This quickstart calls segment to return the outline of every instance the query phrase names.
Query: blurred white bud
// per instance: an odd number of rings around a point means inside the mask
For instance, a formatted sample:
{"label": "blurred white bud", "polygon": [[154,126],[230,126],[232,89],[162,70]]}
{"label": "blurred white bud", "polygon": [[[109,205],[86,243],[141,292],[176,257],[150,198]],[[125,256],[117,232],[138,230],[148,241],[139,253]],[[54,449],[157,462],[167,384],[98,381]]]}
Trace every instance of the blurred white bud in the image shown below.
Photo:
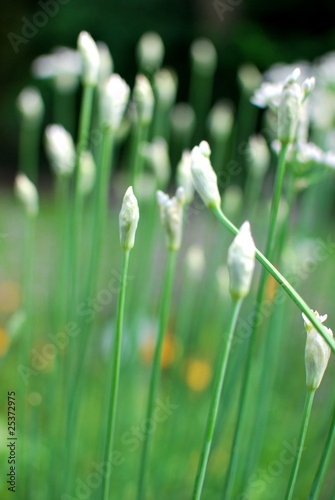
{"label": "blurred white bud", "polygon": [[40,123],[43,116],[44,110],[44,106],[42,98],[40,92],[37,88],[33,87],[27,87],[22,90],[18,96],[17,101],[17,107],[21,115],[23,120],[28,124],[32,124],[32,122]]}
{"label": "blurred white bud", "polygon": [[234,239],[228,250],[228,259],[227,261],[230,279],[230,283],[229,288],[232,298],[236,300],[245,297],[249,292],[255,265],[255,256],[256,248],[251,233],[249,221],[245,221],[242,225],[238,233]]}
{"label": "blurred white bud", "polygon": [[61,176],[70,176],[73,172],[75,165],[75,146],[71,134],[64,129],[61,125],[50,125],[46,128],[45,135],[45,143],[46,153],[54,173]]}
{"label": "blurred white bud", "polygon": [[161,38],[158,33],[154,32],[148,32],[143,34],[139,40],[136,51],[137,58],[139,67],[141,71],[145,71],[151,73],[160,67],[162,63],[164,56],[165,50],[163,42]]}
{"label": "blurred white bud", "polygon": [[56,47],[51,54],[41,56],[35,59],[32,65],[32,71],[35,78],[42,79],[52,79],[57,91],[61,93],[66,93],[73,92],[78,86],[82,65],[80,55],[78,51],[65,47]]}
{"label": "blurred white bud", "polygon": [[199,245],[194,244],[190,246],[186,254],[185,259],[185,263],[190,274],[194,278],[198,280],[202,277],[205,266],[205,258],[203,248]]}
{"label": "blurred white bud", "polygon": [[96,171],[96,167],[92,153],[88,150],[81,153],[80,157],[79,166],[79,189],[80,193],[84,196],[88,195],[93,189],[95,181]]}
{"label": "blurred white bud", "polygon": [[35,186],[28,178],[25,174],[20,173],[16,176],[15,181],[14,189],[17,197],[22,204],[25,211],[28,216],[34,217],[38,214],[39,206],[38,192]]}
{"label": "blurred white bud", "polygon": [[248,166],[253,176],[262,179],[269,167],[270,161],[270,152],[265,139],[262,135],[254,135],[249,138],[247,149],[248,158]]}
{"label": "blurred white bud", "polygon": [[146,159],[154,173],[156,177],[158,186],[161,187],[165,187],[168,182],[170,178],[171,172],[171,168],[169,156],[168,151],[168,145],[165,139],[160,137],[156,137],[151,143],[147,143],[143,144],[142,153]]}
{"label": "blurred white bud", "polygon": [[209,39],[201,38],[194,41],[191,46],[190,50],[191,58],[194,70],[198,73],[205,75],[214,73],[217,65],[217,53],[215,47]]}
{"label": "blurred white bud", "polygon": [[98,48],[95,42],[89,33],[83,30],[79,35],[78,40],[78,51],[80,52],[82,59],[82,80],[84,85],[89,86],[95,86],[98,82],[100,61],[99,60],[99,53]]}
{"label": "blurred white bud", "polygon": [[179,249],[181,245],[182,236],[183,214],[184,195],[183,188],[179,187],[176,192],[175,196],[171,198],[165,193],[161,191],[157,191],[157,200],[160,210],[161,221],[166,233],[166,239],[169,250],[175,251]]}
{"label": "blurred white bud", "polygon": [[278,113],[278,140],[284,144],[294,142],[299,121],[304,95],[304,93],[300,85],[293,80],[289,80],[284,87],[281,97]]}
{"label": "blurred white bud", "polygon": [[236,185],[229,185],[224,191],[222,199],[222,209],[225,215],[226,215],[230,218],[234,218],[238,217],[238,216],[241,211],[243,207],[243,192],[241,187]]}
{"label": "blurred white bud", "polygon": [[232,106],[229,102],[219,101],[213,107],[209,114],[208,121],[209,130],[212,137],[216,139],[226,139],[230,134],[232,129],[234,118]]}
{"label": "blurred white bud", "polygon": [[195,188],[205,204],[209,208],[215,208],[219,206],[221,202],[221,199],[217,184],[217,177],[209,159],[210,151],[209,144],[202,140],[199,147],[195,146],[192,150],[191,155],[191,171]]}
{"label": "blurred white bud", "polygon": [[185,204],[189,204],[192,202],[194,195],[194,187],[192,174],[191,169],[191,155],[190,151],[185,150],[182,155],[181,159],[177,166],[177,170],[176,174],[177,178],[177,184],[183,188],[184,192]]}
{"label": "blurred white bud", "polygon": [[174,103],[176,99],[177,89],[177,75],[172,71],[168,69],[162,69],[155,74],[154,79],[154,87],[157,97],[158,101],[166,108],[170,108]]}
{"label": "blurred white bud", "polygon": [[126,251],[132,249],[134,245],[136,231],[139,219],[139,209],[137,200],[133,192],[133,188],[130,186],[127,190],[124,196],[121,209],[119,216],[119,225],[120,239],[121,247]]}
{"label": "blurred white bud", "polygon": [[102,41],[97,42],[97,46],[99,54],[99,80],[100,84],[104,84],[106,82],[113,72],[114,67],[114,63],[108,46]]}
{"label": "blurred white bud", "polygon": [[130,91],[129,87],[125,81],[117,74],[113,74],[108,79],[103,86],[101,93],[100,112],[102,125],[115,133],[119,128],[126,109],[129,97]]}
{"label": "blurred white bud", "polygon": [[239,84],[246,94],[252,94],[257,88],[261,84],[262,76],[257,67],[252,64],[248,63],[244,64],[238,68],[237,76]]}
{"label": "blurred white bud", "polygon": [[149,124],[152,120],[154,105],[154,96],[149,80],[143,75],[137,75],[136,78],[135,85],[133,93],[139,120],[142,124]]}
{"label": "blurred white bud", "polygon": [[[306,341],[305,354],[306,386],[311,391],[316,390],[320,385],[329,361],[331,351],[329,346],[317,330],[312,325],[306,316],[302,314],[307,335]],[[319,315],[317,311],[312,311],[318,320],[322,323],[327,319],[327,315]],[[327,328],[328,333],[333,337],[333,333],[331,329]]]}
{"label": "blurred white bud", "polygon": [[316,81],[315,82],[315,77],[311,77],[304,80],[304,82],[302,84],[302,90],[303,88],[305,98],[310,95],[310,93],[314,90]]}
{"label": "blurred white bud", "polygon": [[176,136],[183,135],[183,136],[187,135],[191,135],[194,129],[196,120],[194,111],[192,107],[187,103],[179,103],[174,106],[171,116],[171,121],[172,127]]}

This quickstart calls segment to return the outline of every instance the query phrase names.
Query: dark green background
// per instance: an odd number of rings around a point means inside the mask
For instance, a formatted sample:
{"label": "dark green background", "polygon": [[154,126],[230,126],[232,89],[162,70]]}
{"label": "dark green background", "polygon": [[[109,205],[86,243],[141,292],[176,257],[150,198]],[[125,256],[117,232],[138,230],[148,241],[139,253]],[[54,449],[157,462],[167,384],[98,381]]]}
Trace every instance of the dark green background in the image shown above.
{"label": "dark green background", "polygon": [[13,174],[17,160],[17,119],[14,100],[24,84],[31,83],[30,72],[31,61],[37,56],[48,51],[55,45],[75,46],[78,33],[84,29],[89,31],[95,39],[104,41],[109,45],[115,61],[115,70],[132,83],[136,69],[134,51],[137,40],[144,31],[155,30],[159,32],[166,45],[165,63],[177,69],[180,79],[179,99],[186,99],[189,79],[188,49],[191,41],[198,36],[209,36],[216,45],[219,55],[219,65],[215,87],[215,97],[237,98],[236,69],[242,62],[253,61],[262,72],[274,62],[282,61],[289,62],[302,58],[311,59],[335,49],[335,2],[331,0],[323,2],[284,1],[242,0],[221,22],[210,0],[114,0],[109,2],[102,0],[69,0],[66,5],[60,5],[57,15],[50,17],[47,24],[39,29],[37,34],[25,44],[21,44],[16,55],[8,39],[9,32],[21,35],[24,16],[31,21],[35,13],[42,8],[37,2],[25,0],[2,4],[1,21],[1,113],[0,138],[2,149],[0,166],[3,172]]}

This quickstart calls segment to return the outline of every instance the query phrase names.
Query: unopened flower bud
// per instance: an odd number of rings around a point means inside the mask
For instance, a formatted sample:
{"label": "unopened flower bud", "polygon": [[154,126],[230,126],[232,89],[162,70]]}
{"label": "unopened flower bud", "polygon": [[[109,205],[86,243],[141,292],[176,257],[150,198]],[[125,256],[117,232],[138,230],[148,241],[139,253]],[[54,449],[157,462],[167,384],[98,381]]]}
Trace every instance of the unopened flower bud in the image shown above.
{"label": "unopened flower bud", "polygon": [[137,53],[138,65],[141,71],[145,71],[151,73],[160,67],[162,63],[164,56],[165,48],[162,40],[159,34],[155,32],[148,32],[143,34],[138,43],[137,48]]}
{"label": "unopened flower bud", "polygon": [[137,75],[135,83],[134,92],[134,98],[138,114],[139,121],[145,124],[149,124],[152,120],[154,105],[154,97],[152,89],[149,80],[143,75]]}
{"label": "unopened flower bud", "polygon": [[157,137],[150,143],[145,143],[143,146],[142,153],[146,159],[149,165],[153,171],[156,177],[158,187],[165,187],[168,182],[170,178],[171,172],[171,168],[168,150],[168,145],[165,139],[161,137]]}
{"label": "unopened flower bud", "polygon": [[94,186],[95,181],[96,167],[93,157],[92,153],[88,150],[81,153],[80,157],[79,168],[79,189],[80,193],[84,196],[88,195],[92,190]]}
{"label": "unopened flower bud", "polygon": [[192,44],[190,50],[192,63],[195,71],[200,74],[209,75],[213,74],[216,68],[217,64],[217,53],[215,47],[212,42],[208,39],[204,38],[196,39]]}
{"label": "unopened flower bud", "polygon": [[233,124],[234,118],[232,107],[228,102],[221,101],[216,103],[210,112],[208,120],[210,135],[216,139],[226,139],[231,132]]}
{"label": "unopened flower bud", "polygon": [[200,279],[203,273],[205,266],[205,258],[203,248],[197,244],[190,246],[188,250],[185,258],[185,262],[188,270],[191,276],[196,279]]}
{"label": "unopened flower bud", "polygon": [[44,106],[42,98],[40,93],[38,89],[34,87],[25,87],[20,93],[17,99],[17,106],[20,113],[24,122],[30,125],[33,123],[40,123],[43,115],[44,110]]}
{"label": "unopened flower bud", "polygon": [[259,135],[254,135],[249,138],[247,150],[248,156],[248,166],[253,176],[259,178],[263,178],[269,166],[270,162],[270,152],[268,147],[266,141],[263,136]]}
{"label": "unopened flower bud", "polygon": [[[305,359],[306,381],[307,388],[311,391],[316,390],[319,386],[321,382],[329,361],[331,351],[329,346],[318,331],[317,331],[304,314],[302,314],[307,334],[305,352]],[[313,313],[322,324],[327,319],[327,315],[319,315],[317,311],[313,311]],[[327,328],[329,335],[333,336],[333,333],[331,329]]]}
{"label": "unopened flower bud", "polygon": [[210,151],[209,145],[204,141],[202,141],[199,146],[194,147],[191,153],[191,171],[195,188],[205,204],[209,208],[215,208],[219,206],[221,202],[221,199],[217,184],[217,177],[209,159]]}
{"label": "unopened flower bud", "polygon": [[121,247],[126,251],[132,249],[134,245],[136,231],[139,219],[139,209],[138,205],[137,200],[133,192],[133,188],[130,186],[127,190],[124,196],[122,205],[121,210],[119,216],[119,225],[120,239]]}
{"label": "unopened flower bud", "polygon": [[278,113],[278,138],[281,143],[285,144],[294,142],[296,136],[296,132],[300,117],[301,110],[304,97],[304,92],[301,86],[296,81],[301,71],[297,68],[286,80],[281,96]]}
{"label": "unopened flower bud", "polygon": [[103,42],[97,42],[97,46],[99,54],[99,84],[103,84],[106,82],[113,72],[114,67],[114,63],[108,45]]}
{"label": "unopened flower bud", "polygon": [[102,88],[101,97],[101,105],[100,109],[102,125],[111,131],[114,132],[118,130],[125,112],[129,97],[130,91],[129,87],[125,81],[117,74],[113,74],[108,79]]}
{"label": "unopened flower bud", "polygon": [[90,34],[84,31],[79,34],[78,41],[78,51],[80,52],[82,59],[82,80],[85,86],[94,86],[97,84],[99,75],[99,52],[96,44]]}
{"label": "unopened flower bud", "polygon": [[185,150],[182,155],[182,157],[177,167],[177,182],[179,186],[183,187],[184,191],[185,204],[189,204],[192,202],[194,195],[194,187],[191,169],[191,155],[190,151]]}
{"label": "unopened flower bud", "polygon": [[31,217],[35,217],[38,213],[39,205],[38,194],[37,190],[35,186],[28,178],[25,174],[20,173],[16,176],[15,181],[15,193],[17,197],[22,204],[27,215]]}
{"label": "unopened flower bud", "polygon": [[71,135],[60,125],[50,125],[46,128],[45,135],[45,142],[46,152],[52,168],[55,174],[64,177],[70,176],[73,172],[75,164],[75,146]]}
{"label": "unopened flower bud", "polygon": [[157,191],[157,199],[160,209],[161,221],[166,233],[166,239],[169,250],[175,251],[179,249],[181,245],[183,216],[184,193],[183,188],[179,187],[176,192],[175,196],[171,198],[165,193],[161,191]]}
{"label": "unopened flower bud", "polygon": [[170,108],[174,103],[176,98],[177,90],[177,77],[175,73],[170,70],[166,69],[162,69],[155,74],[154,79],[154,87],[158,101],[166,108]]}
{"label": "unopened flower bud", "polygon": [[256,248],[251,233],[249,222],[245,221],[242,225],[238,233],[234,239],[228,250],[228,258],[227,262],[229,271],[230,281],[229,289],[232,297],[235,300],[243,298],[249,293],[252,278],[255,265],[255,254]]}

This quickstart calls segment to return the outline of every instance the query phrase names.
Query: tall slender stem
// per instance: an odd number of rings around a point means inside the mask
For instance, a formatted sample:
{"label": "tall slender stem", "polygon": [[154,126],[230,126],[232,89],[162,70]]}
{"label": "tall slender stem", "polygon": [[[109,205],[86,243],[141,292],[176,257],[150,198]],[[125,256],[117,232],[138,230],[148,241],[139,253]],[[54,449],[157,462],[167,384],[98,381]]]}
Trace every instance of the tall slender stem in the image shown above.
{"label": "tall slender stem", "polygon": [[[110,394],[108,418],[107,431],[107,438],[105,448],[105,463],[110,463],[111,459],[115,429],[119,379],[121,354],[122,336],[124,313],[125,298],[127,277],[129,258],[129,251],[125,251],[123,255],[123,259],[119,294],[119,298],[117,310],[115,340],[113,361],[111,367],[111,390]],[[102,500],[109,500],[110,484],[110,475],[105,474],[103,479]]]}
{"label": "tall slender stem", "polygon": [[312,391],[308,390],[306,396],[301,427],[299,436],[298,441],[298,446],[297,453],[291,473],[285,497],[285,500],[292,500],[293,496],[293,493],[297,477],[300,464],[306,436],[314,397],[315,393],[315,390]]}
{"label": "tall slender stem", "polygon": [[[173,281],[176,258],[176,252],[170,249],[169,254],[165,277],[163,285],[159,318],[159,326],[154,355],[149,391],[146,415],[146,421],[149,422],[152,418],[155,400],[157,394],[159,379],[161,357],[165,331],[166,329],[171,299]],[[151,434],[147,431],[144,435],[144,439],[142,451],[139,477],[137,495],[137,500],[143,500],[145,497],[145,491],[148,465],[151,441]]]}
{"label": "tall slender stem", "polygon": [[329,431],[326,439],[326,443],[319,465],[312,487],[311,492],[309,496],[309,500],[318,500],[324,480],[329,464],[334,446],[335,442],[335,407],[334,407],[332,419]]}
{"label": "tall slender stem", "polygon": [[231,315],[227,336],[223,335],[221,350],[219,356],[214,384],[212,399],[210,405],[201,455],[199,460],[195,484],[193,493],[192,500],[200,500],[205,476],[208,461],[212,443],[222,390],[227,366],[232,343],[233,336],[242,303],[242,299],[233,301],[233,309]]}

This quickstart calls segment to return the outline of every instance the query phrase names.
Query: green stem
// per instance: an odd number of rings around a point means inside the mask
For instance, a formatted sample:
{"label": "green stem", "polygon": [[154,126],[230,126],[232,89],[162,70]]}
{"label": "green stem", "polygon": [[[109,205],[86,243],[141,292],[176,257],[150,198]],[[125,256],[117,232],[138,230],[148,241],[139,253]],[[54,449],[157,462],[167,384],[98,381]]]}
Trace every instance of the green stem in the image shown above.
{"label": "green stem", "polygon": [[143,143],[147,141],[149,130],[149,124],[139,122],[135,124],[134,140],[132,148],[131,167],[131,185],[136,188],[137,181],[141,173],[142,173],[143,159],[142,151],[141,150]]}
{"label": "green stem", "polygon": [[41,125],[40,121],[35,121],[28,123],[24,120],[22,120],[19,139],[19,170],[27,175],[27,176],[36,186],[38,175],[39,149],[39,144],[41,132]]}
{"label": "green stem", "polygon": [[[111,374],[112,380],[109,404],[107,431],[107,438],[105,448],[105,464],[111,462],[113,446],[113,442],[115,431],[115,427],[117,404],[119,380],[122,339],[125,297],[129,257],[130,250],[124,252],[123,258],[119,296],[116,321],[116,330],[114,352]],[[104,500],[108,500],[110,491],[110,478],[111,474],[107,475],[105,473],[103,478],[102,499]]]}
{"label": "green stem", "polygon": [[311,391],[308,390],[306,396],[301,427],[298,442],[298,446],[297,453],[289,481],[285,497],[285,500],[291,500],[293,497],[293,493],[297,477],[300,464],[306,436],[314,397],[315,393],[315,390]]}
{"label": "green stem", "polygon": [[332,419],[325,446],[319,465],[312,487],[310,495],[308,500],[317,500],[319,497],[326,473],[328,468],[332,453],[335,442],[335,407],[334,407]]}
{"label": "green stem", "polygon": [[[160,308],[158,336],[156,342],[149,391],[148,401],[146,415],[146,422],[151,421],[154,409],[155,400],[158,388],[162,349],[163,347],[164,336],[166,328],[170,306],[174,273],[176,260],[176,252],[170,249],[169,253],[168,260],[164,282]],[[151,441],[152,441],[150,432],[146,432],[144,435],[144,439],[142,451],[139,477],[137,495],[137,500],[143,500],[145,496],[146,477],[147,473],[150,449]]]}
{"label": "green stem", "polygon": [[[321,335],[330,347],[335,354],[335,342],[323,325],[318,320],[310,308],[304,300],[286,279],[264,255],[263,253],[256,249],[256,258],[274,278],[303,313],[304,313],[311,323]],[[223,213],[220,207],[211,207],[214,214],[223,225],[234,235],[238,234],[238,229]]]}
{"label": "green stem", "polygon": [[235,328],[242,303],[242,299],[233,301],[233,307],[227,337],[223,335],[221,350],[218,361],[212,398],[210,405],[207,422],[204,440],[201,455],[199,460],[196,479],[193,493],[192,500],[200,500],[205,476],[208,461],[213,438],[214,432],[223,385]]}

